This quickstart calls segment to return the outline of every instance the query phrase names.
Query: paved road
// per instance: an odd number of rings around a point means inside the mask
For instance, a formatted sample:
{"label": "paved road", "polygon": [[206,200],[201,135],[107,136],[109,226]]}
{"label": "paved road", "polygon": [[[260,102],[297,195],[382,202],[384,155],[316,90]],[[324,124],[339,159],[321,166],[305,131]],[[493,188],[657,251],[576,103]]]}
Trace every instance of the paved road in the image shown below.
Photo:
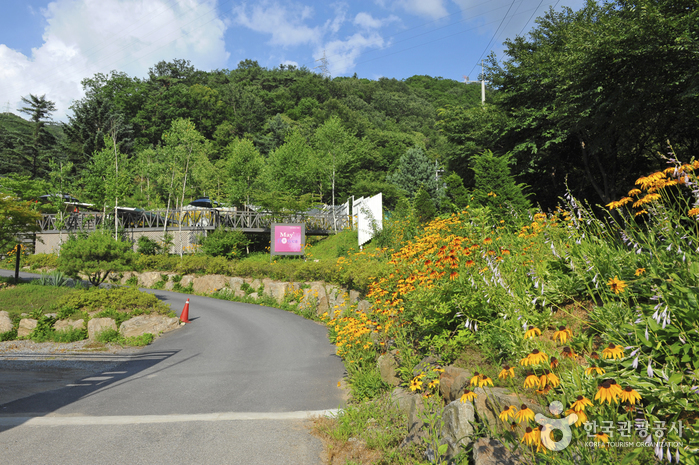
{"label": "paved road", "polygon": [[[94,463],[319,463],[320,444],[303,426],[309,412],[335,409],[343,405],[343,393],[337,386],[345,371],[328,338],[324,327],[293,314],[272,308],[223,301],[190,295],[190,325],[165,335],[127,361],[108,371],[78,380],[59,390],[38,394],[0,406],[0,456],[8,463],[26,463],[34,453],[42,456],[35,463],[74,463],[79,460]],[[148,290],[173,308],[179,315],[187,296],[178,293]]]}

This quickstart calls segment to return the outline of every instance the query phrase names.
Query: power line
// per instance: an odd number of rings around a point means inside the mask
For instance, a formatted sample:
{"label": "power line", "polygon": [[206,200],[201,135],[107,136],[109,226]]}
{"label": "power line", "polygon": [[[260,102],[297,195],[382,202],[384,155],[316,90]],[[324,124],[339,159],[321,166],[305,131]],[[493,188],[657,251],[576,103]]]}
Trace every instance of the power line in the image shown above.
{"label": "power line", "polygon": [[[488,44],[481,55],[477,61],[481,61],[483,57],[488,50],[491,44],[495,38],[497,34],[497,33],[504,22],[505,20],[516,0],[513,0],[503,18]],[[469,74],[470,75],[472,74],[474,69],[478,66],[478,62],[474,65],[474,66]]]}

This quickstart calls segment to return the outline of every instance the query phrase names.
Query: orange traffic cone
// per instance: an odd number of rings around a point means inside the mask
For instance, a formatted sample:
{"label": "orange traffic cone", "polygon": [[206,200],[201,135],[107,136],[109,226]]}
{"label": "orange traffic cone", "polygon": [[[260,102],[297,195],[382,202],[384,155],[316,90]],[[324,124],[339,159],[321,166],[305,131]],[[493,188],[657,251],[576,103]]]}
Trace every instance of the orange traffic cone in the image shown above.
{"label": "orange traffic cone", "polygon": [[183,323],[190,323],[192,322],[188,319],[189,307],[189,299],[187,299],[180,317],[180,321]]}

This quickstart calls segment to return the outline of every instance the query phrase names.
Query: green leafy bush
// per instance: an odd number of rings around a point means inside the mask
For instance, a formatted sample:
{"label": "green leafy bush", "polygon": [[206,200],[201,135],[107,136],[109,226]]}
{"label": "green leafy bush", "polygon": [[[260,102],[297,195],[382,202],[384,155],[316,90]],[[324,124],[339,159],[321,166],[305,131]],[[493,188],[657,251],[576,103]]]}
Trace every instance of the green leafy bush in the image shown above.
{"label": "green leafy bush", "polygon": [[69,328],[71,329],[67,329],[53,332],[52,341],[62,343],[67,343],[74,342],[86,339],[88,337],[86,329]]}
{"label": "green leafy bush", "polygon": [[138,247],[137,251],[141,254],[151,256],[158,254],[163,250],[159,243],[151,239],[146,236],[140,236],[137,241]]}
{"label": "green leafy bush", "polygon": [[96,341],[104,343],[117,343],[123,338],[118,331],[114,329],[106,329],[96,335]]}
{"label": "green leafy bush", "polygon": [[24,257],[24,261],[25,265],[29,266],[33,270],[40,268],[56,268],[58,265],[58,256],[54,254],[34,254]]}
{"label": "green leafy bush", "polygon": [[126,270],[133,256],[130,243],[117,240],[107,231],[97,230],[88,235],[72,236],[62,246],[58,265],[60,270],[73,277],[77,278],[80,273],[87,275],[90,282],[94,285],[98,285],[104,281],[111,272]]}
{"label": "green leafy bush", "polygon": [[202,251],[207,255],[215,257],[225,257],[230,258],[239,257],[244,249],[250,243],[247,237],[241,230],[227,230],[223,228],[218,228],[206,237],[201,240]]}
{"label": "green leafy bush", "polygon": [[159,300],[154,295],[138,291],[137,289],[122,287],[123,288],[103,289],[92,288],[88,291],[70,295],[61,298],[55,303],[60,307],[70,307],[85,310],[102,310],[110,308],[120,312],[131,312],[139,310],[163,314],[169,313],[169,306],[163,303]]}

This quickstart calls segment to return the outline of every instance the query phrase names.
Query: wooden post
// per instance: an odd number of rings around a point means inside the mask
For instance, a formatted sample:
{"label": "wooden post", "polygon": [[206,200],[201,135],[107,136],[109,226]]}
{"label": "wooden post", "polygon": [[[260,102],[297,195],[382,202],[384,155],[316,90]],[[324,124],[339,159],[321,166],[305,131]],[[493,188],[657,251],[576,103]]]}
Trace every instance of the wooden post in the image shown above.
{"label": "wooden post", "polygon": [[18,284],[19,280],[19,276],[20,258],[22,251],[22,246],[21,244],[17,244],[16,248],[17,252],[16,253],[15,274],[15,284]]}

